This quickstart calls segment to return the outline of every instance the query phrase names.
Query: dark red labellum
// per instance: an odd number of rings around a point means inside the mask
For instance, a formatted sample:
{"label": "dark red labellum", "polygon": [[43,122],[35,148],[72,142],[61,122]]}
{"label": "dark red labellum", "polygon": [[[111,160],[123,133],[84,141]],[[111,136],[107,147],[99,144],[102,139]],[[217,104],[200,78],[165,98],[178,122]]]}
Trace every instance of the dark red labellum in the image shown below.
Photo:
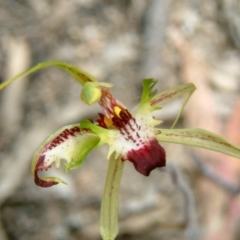
{"label": "dark red labellum", "polygon": [[160,145],[156,139],[154,138],[147,143],[141,148],[136,150],[132,150],[128,152],[127,156],[127,160],[131,161],[134,165],[135,169],[142,174],[146,176],[149,176],[150,172],[154,169],[158,167],[163,167],[166,165],[166,161],[165,156],[166,158],[165,150]]}

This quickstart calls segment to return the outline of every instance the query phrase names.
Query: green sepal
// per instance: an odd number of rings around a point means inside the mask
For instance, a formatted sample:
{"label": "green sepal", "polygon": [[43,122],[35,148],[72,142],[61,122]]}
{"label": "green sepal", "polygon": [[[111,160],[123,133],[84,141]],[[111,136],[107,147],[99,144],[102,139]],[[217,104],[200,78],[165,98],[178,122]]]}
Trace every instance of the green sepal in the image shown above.
{"label": "green sepal", "polygon": [[98,82],[93,76],[86,72],[82,70],[81,70],[74,66],[63,62],[55,61],[47,61],[38,64],[31,68],[21,73],[14,77],[9,79],[1,84],[0,85],[0,90],[1,90],[13,82],[18,79],[26,76],[30,74],[45,68],[49,67],[54,66],[66,72],[80,83],[83,85],[88,82]]}
{"label": "green sepal", "polygon": [[156,136],[159,142],[165,142],[181,144],[196,147],[203,148],[222,153],[231,156],[238,158],[240,158],[240,148],[231,143],[227,141],[223,138],[211,132],[201,129],[158,129],[159,132]]}
{"label": "green sepal", "polygon": [[103,240],[114,240],[118,233],[118,223],[119,201],[119,191],[121,178],[124,167],[125,162],[121,160],[121,157],[116,158],[115,154],[112,154],[109,161],[108,170],[106,179],[105,184],[104,191],[102,199],[101,207],[100,220],[100,230]]}

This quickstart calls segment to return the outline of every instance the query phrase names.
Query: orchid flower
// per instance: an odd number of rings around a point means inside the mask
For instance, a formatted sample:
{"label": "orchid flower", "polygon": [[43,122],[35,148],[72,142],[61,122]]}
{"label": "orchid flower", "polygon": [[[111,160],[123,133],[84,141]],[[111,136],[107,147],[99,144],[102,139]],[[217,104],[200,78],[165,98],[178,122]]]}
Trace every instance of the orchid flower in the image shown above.
{"label": "orchid flower", "polygon": [[[118,230],[118,221],[119,189],[121,177],[125,161],[129,161],[133,163],[135,169],[141,174],[148,176],[153,169],[157,168],[164,167],[166,163],[166,155],[165,151],[161,145],[162,142],[168,142],[204,148],[223,153],[240,159],[240,149],[214,133],[201,129],[173,129],[179,118],[188,100],[196,88],[192,83],[183,84],[159,93],[153,90],[157,82],[155,79],[144,79],[142,95],[138,106],[135,111],[131,111],[111,94],[109,90],[113,85],[97,81],[93,76],[71,65],[65,63],[54,61],[50,61],[41,63],[30,69],[6,81],[0,85],[1,90],[19,78],[44,68],[54,66],[63,70],[69,74],[83,86],[81,93],[81,99],[87,104],[91,105],[97,103],[101,106],[103,112],[98,114],[95,120],[83,120],[79,123],[66,126],[61,128],[44,140],[35,153],[32,160],[31,170],[36,184],[41,187],[47,187],[66,182],[56,177],[39,177],[40,171],[49,169],[54,162],[57,168],[62,166],[68,171],[79,168],[88,154],[92,150],[99,147],[104,144],[110,145],[107,157],[109,164],[105,185],[102,201],[100,219],[100,232],[104,240],[112,240],[117,236]],[[161,109],[164,104],[182,95],[186,95],[184,102],[171,128],[167,129],[158,128],[162,121],[154,118],[152,114],[155,111]]]}

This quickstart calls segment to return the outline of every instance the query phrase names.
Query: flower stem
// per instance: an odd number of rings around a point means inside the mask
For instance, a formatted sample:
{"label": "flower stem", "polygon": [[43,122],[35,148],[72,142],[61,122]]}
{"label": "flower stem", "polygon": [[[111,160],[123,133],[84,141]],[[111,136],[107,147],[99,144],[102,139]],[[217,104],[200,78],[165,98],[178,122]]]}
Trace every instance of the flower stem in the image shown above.
{"label": "flower stem", "polygon": [[119,190],[120,182],[124,166],[124,162],[119,158],[114,158],[114,154],[110,157],[108,169],[107,176],[104,189],[104,192],[101,205],[100,224],[100,230],[103,240],[114,240],[118,233],[118,221],[119,199]]}

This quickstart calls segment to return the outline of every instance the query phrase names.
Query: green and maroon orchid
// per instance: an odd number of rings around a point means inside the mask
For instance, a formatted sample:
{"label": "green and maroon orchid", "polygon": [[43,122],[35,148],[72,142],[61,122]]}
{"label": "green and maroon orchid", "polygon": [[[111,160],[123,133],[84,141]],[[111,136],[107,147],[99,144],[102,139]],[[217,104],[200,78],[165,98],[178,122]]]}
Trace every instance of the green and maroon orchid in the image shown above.
{"label": "green and maroon orchid", "polygon": [[[63,127],[47,138],[39,147],[33,157],[31,169],[36,185],[43,187],[49,187],[65,181],[55,177],[39,177],[39,171],[49,169],[54,162],[57,168],[62,165],[67,171],[80,167],[90,151],[104,144],[109,145],[108,157],[109,165],[101,207],[100,230],[102,236],[104,240],[110,240],[115,238],[118,232],[118,209],[119,187],[124,164],[127,160],[133,163],[136,170],[141,174],[148,176],[153,169],[157,168],[164,167],[166,163],[166,155],[165,151],[161,145],[161,142],[168,142],[204,148],[223,153],[240,159],[240,149],[219,136],[205,130],[199,129],[173,129],[181,114],[189,98],[196,89],[194,85],[190,83],[171,88],[163,92],[158,93],[153,90],[157,82],[155,79],[143,79],[143,90],[140,102],[136,110],[130,111],[110,93],[109,88],[113,86],[108,83],[99,82],[91,75],[71,65],[65,63],[54,61],[41,63],[15,77],[8,80],[0,85],[0,90],[12,83],[17,79],[46,67],[55,66],[65,71],[78,81],[83,87],[81,93],[81,99],[87,104],[91,105],[97,103],[101,106],[103,112],[98,114],[98,117],[94,120],[84,120],[79,123]],[[162,121],[153,117],[153,112],[162,108],[163,104],[176,98],[182,95],[186,95],[185,101],[176,118],[171,129],[163,129],[159,127]]]}

